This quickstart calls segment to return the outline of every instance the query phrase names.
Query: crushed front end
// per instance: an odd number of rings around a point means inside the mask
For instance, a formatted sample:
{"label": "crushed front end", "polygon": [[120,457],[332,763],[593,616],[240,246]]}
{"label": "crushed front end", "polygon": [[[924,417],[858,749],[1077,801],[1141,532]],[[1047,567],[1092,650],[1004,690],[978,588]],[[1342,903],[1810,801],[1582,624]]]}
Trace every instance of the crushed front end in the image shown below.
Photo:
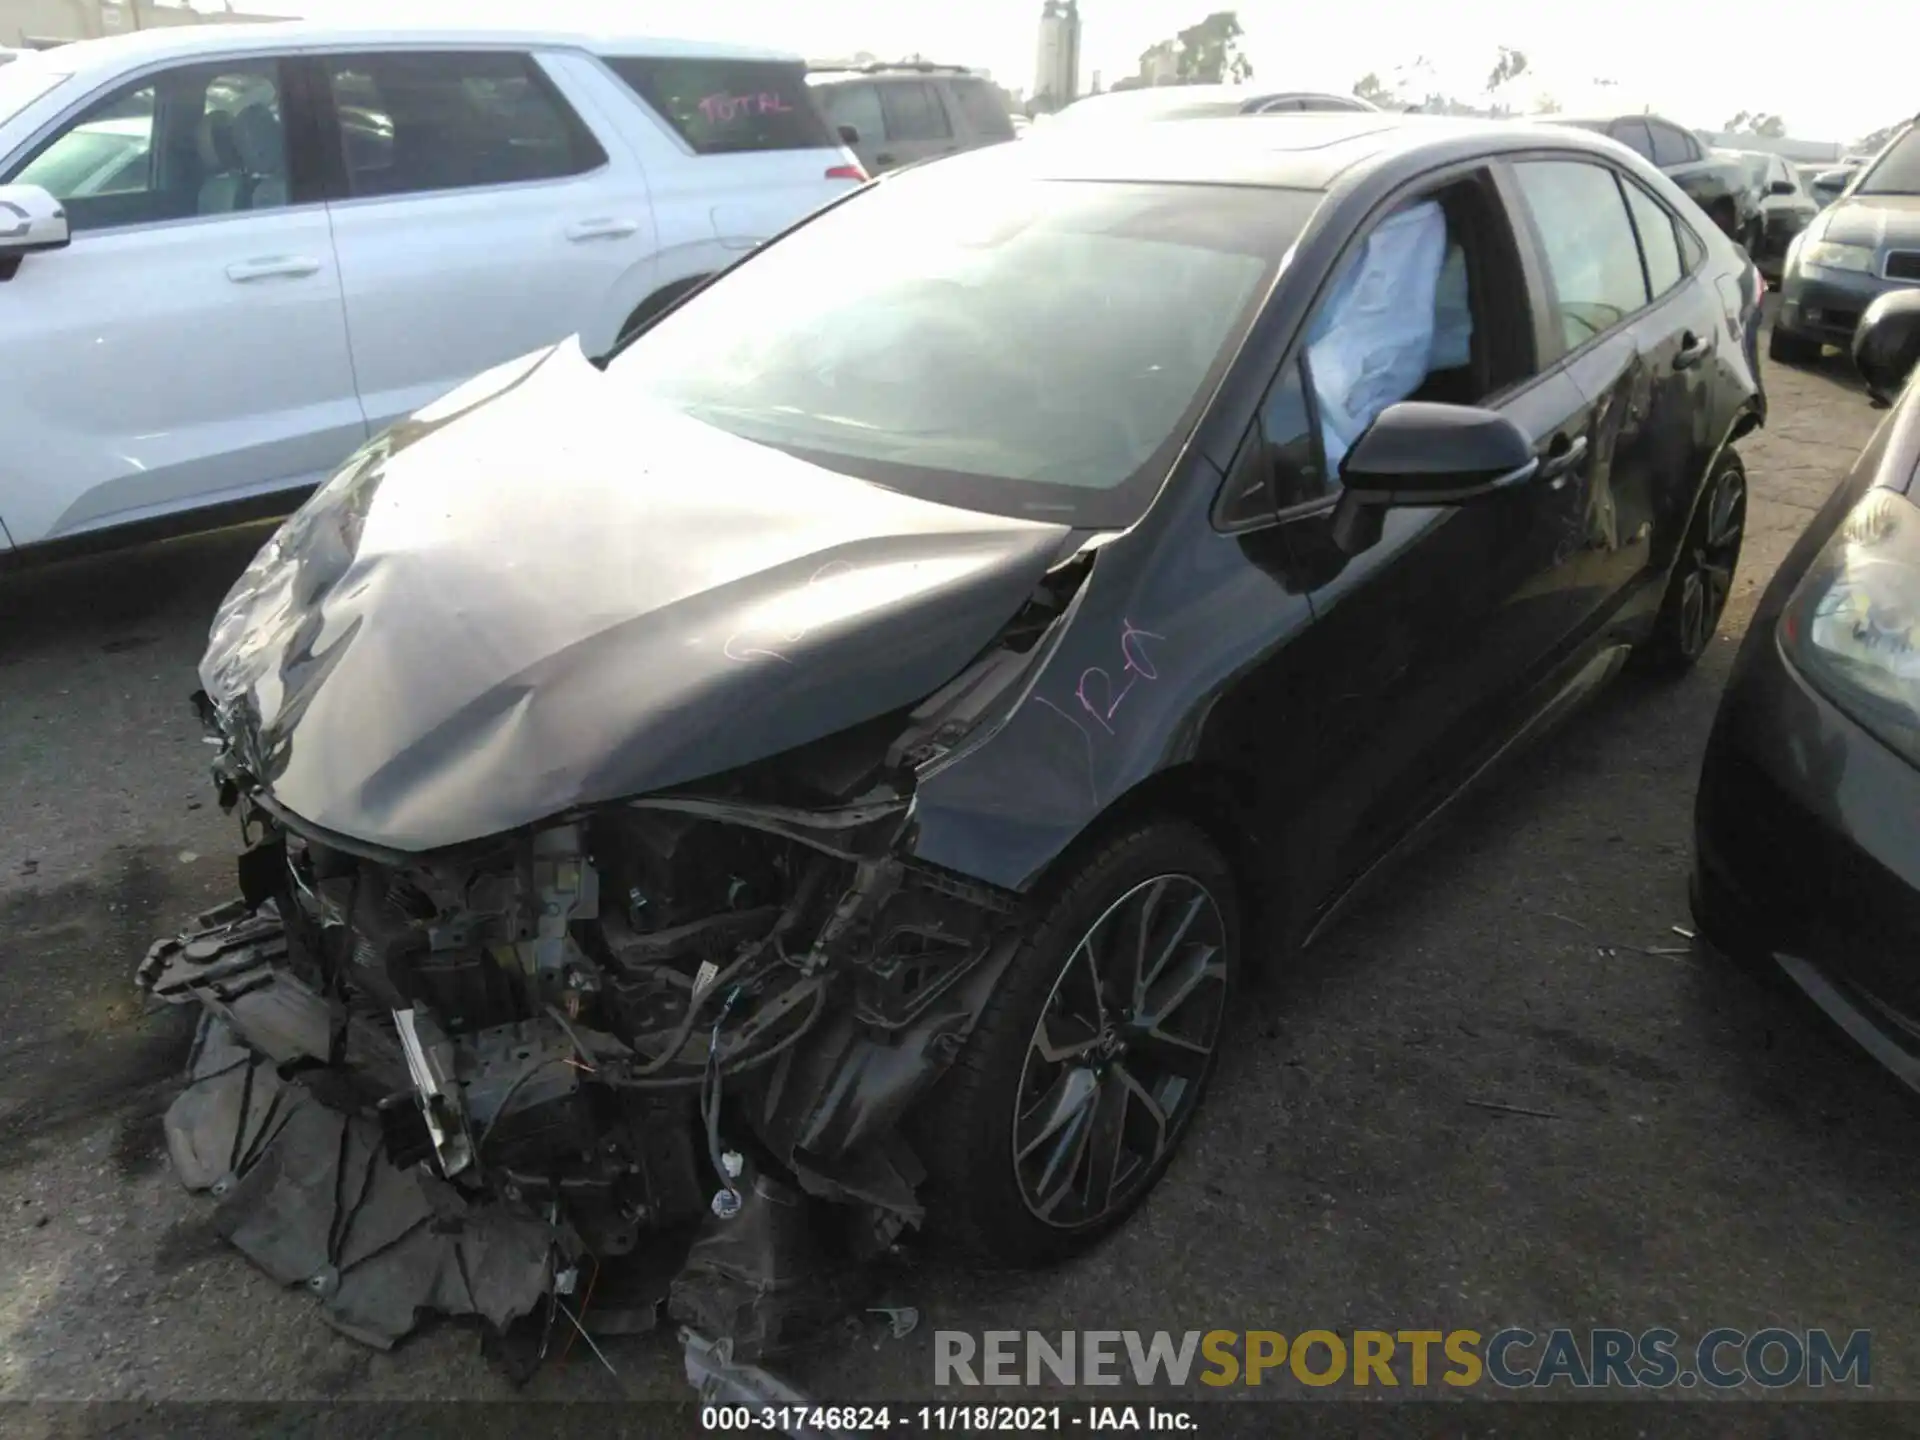
{"label": "crushed front end", "polygon": [[1013,943],[1015,898],[913,861],[911,773],[899,739],[913,717],[889,717],[892,748],[835,738],[864,757],[851,768],[820,752],[703,788],[624,801],[482,842],[427,854],[394,853],[321,832],[281,809],[249,769],[242,725],[199,698],[219,753],[214,774],[250,841],[239,862],[242,896],[149,951],[138,982],[159,999],[205,1008],[186,1087],[165,1118],[169,1148],[183,1183],[216,1196],[218,1230],[279,1282],[308,1289],[343,1332],[388,1347],[431,1313],[479,1316],[499,1357],[520,1375],[583,1321],[597,1335],[649,1327],[665,1316],[745,1362],[778,1352],[860,1302],[867,1261],[921,1219],[920,1170],[904,1132],[912,1109],[964,1043]]}

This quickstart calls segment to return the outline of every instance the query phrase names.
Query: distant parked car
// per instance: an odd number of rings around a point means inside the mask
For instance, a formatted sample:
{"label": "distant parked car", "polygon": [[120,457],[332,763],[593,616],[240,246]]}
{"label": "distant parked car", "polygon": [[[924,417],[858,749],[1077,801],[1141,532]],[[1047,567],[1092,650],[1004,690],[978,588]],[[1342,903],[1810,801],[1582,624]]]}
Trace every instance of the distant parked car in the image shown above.
{"label": "distant parked car", "polygon": [[1315,91],[1272,90],[1230,85],[1177,85],[1104,92],[1079,99],[1058,113],[1062,121],[1122,123],[1222,117],[1237,114],[1270,114],[1303,112],[1371,112],[1378,108],[1354,95]]}
{"label": "distant parked car", "polygon": [[1016,128],[999,87],[963,67],[917,63],[888,65],[878,64],[851,70],[816,70],[807,78],[822,109],[870,174],[1015,138]]}
{"label": "distant parked car", "polygon": [[574,335],[596,356],[742,254],[867,178],[810,101],[799,56],[695,43],[458,29],[390,32],[279,24],[156,29],[27,55],[0,68],[0,337],[9,358],[0,392],[0,552],[142,527],[184,529],[239,510],[280,511],[369,438],[477,373]]}
{"label": "distant parked car", "polygon": [[1821,211],[1789,248],[1781,284],[1782,304],[1770,340],[1770,358],[1785,363],[1805,363],[1817,358],[1824,344],[1850,346],[1864,311],[1882,293],[1920,284],[1920,123],[1909,124],[1850,183],[1841,198]]}
{"label": "distant parked car", "polygon": [[1551,123],[1568,124],[1611,136],[1659,167],[1697,203],[1724,233],[1738,241],[1749,239],[1759,214],[1740,163],[1714,154],[1692,132],[1655,114],[1635,114],[1605,117],[1578,117],[1562,115],[1544,117]]}
{"label": "distant parked car", "polygon": [[1738,161],[1745,174],[1758,212],[1745,242],[1758,267],[1769,280],[1778,282],[1783,269],[1785,254],[1794,237],[1810,223],[1821,207],[1794,169],[1781,156],[1759,152],[1727,151],[1718,152]]}

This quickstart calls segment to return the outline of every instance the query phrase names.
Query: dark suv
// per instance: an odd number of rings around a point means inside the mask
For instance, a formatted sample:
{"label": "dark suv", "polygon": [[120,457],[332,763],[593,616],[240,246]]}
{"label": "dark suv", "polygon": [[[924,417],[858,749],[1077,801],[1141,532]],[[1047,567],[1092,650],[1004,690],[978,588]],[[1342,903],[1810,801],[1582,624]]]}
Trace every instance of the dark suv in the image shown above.
{"label": "dark suv", "polygon": [[807,78],[830,122],[855,133],[842,136],[871,175],[918,161],[1014,139],[1014,127],[1002,92],[984,77],[958,66],[915,63],[872,65],[856,69],[816,69]]}
{"label": "dark suv", "polygon": [[1610,117],[1550,117],[1551,123],[1570,124],[1611,136],[1656,165],[1693,199],[1725,234],[1744,244],[1751,236],[1760,214],[1740,162],[1717,156],[1691,132],[1673,122],[1652,114],[1630,114]]}

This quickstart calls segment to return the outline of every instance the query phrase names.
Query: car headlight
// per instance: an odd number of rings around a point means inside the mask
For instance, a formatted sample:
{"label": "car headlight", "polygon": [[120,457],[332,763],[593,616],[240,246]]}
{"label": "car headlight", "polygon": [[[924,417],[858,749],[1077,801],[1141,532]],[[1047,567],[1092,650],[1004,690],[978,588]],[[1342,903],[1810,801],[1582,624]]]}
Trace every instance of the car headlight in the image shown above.
{"label": "car headlight", "polygon": [[1871,248],[1825,241],[1803,244],[1799,254],[1799,262],[1804,266],[1834,270],[1871,273],[1875,254]]}
{"label": "car headlight", "polygon": [[1876,737],[1920,766],[1920,508],[1896,492],[1876,487],[1856,505],[1810,567],[1787,604],[1778,629],[1783,653],[1816,690]]}

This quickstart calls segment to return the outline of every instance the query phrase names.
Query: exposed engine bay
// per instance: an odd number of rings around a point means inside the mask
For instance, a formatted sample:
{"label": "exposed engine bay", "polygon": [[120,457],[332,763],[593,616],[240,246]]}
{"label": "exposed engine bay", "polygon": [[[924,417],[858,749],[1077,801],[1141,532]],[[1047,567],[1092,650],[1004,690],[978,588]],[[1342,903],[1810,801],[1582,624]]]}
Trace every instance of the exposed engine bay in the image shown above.
{"label": "exposed engine bay", "polygon": [[[921,857],[926,786],[1006,732],[1081,605],[1102,539],[1047,521],[978,514],[896,494],[687,426],[653,437],[755,463],[726,487],[644,486],[623,468],[600,517],[608,533],[649,536],[646,564],[622,553],[597,566],[525,529],[575,523],[553,508],[477,500],[474,463],[496,441],[443,420],[411,422],[366,448],[268,541],[216,614],[197,697],[222,805],[241,822],[240,897],[152,947],[137,971],[142,989],[206,1012],[166,1137],[180,1179],[216,1199],[215,1228],[274,1279],[310,1291],[332,1325],[389,1347],[432,1314],[478,1317],[494,1357],[518,1379],[560,1344],[672,1322],[686,1332],[688,1376],[751,1389],[755,1364],[859,1305],[875,1259],[926,1218],[913,1130],[919,1108],[972,1034],[1028,920],[1023,893]],[[1067,835],[1092,797],[1084,770],[1049,781]],[[1080,733],[1067,727],[1051,743],[1084,764]],[[460,504],[432,498],[453,476]]]}
{"label": "exposed engine bay", "polygon": [[[336,1327],[388,1347],[430,1313],[481,1316],[498,1357],[522,1378],[594,1292],[598,1333],[649,1327],[664,1315],[745,1363],[776,1352],[859,1303],[863,1266],[924,1216],[906,1118],[964,1042],[1013,942],[1018,898],[920,864],[902,852],[913,814],[910,791],[876,775],[928,746],[977,672],[907,717],[886,717],[896,743],[876,769],[870,729],[780,760],[778,783],[750,773],[717,790],[640,798],[571,820],[430,856],[387,854],[317,834],[275,810],[225,741],[214,772],[251,841],[239,862],[242,897],[149,951],[138,980],[158,998],[206,1007],[186,1089],[167,1116],[169,1147],[182,1180],[217,1197],[220,1231],[282,1283],[308,1287]],[[742,794],[755,785],[810,799],[804,807]],[[222,720],[202,698],[203,715],[217,739]],[[820,804],[829,785],[856,798]]]}

